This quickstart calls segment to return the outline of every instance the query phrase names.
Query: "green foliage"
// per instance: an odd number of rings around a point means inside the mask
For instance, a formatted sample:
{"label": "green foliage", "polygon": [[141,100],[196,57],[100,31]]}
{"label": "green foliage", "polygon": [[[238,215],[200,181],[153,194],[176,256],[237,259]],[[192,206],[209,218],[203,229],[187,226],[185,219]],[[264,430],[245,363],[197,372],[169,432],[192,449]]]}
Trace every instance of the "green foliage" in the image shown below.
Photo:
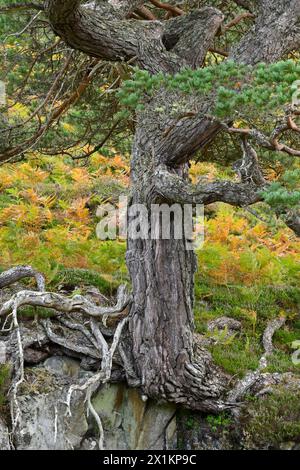
{"label": "green foliage", "polygon": [[217,432],[220,428],[221,429],[223,430],[231,425],[232,421],[230,417],[227,413],[223,412],[218,415],[208,415],[206,418],[207,422],[210,426],[210,427],[213,432]]}
{"label": "green foliage", "polygon": [[296,210],[300,208],[300,169],[294,164],[294,168],[288,170],[283,173],[279,181],[273,182],[268,186],[266,190],[261,193],[266,203],[271,207],[276,210],[281,211],[291,209],[296,209]]}
{"label": "green foliage", "polygon": [[122,157],[115,151],[110,151],[107,156],[96,154],[92,157],[88,168],[77,165],[67,158],[63,159],[34,154],[28,162],[0,167],[0,263],[3,267],[18,264],[29,263],[46,274],[49,283],[62,281],[62,276],[68,278],[69,274],[62,273],[63,269],[69,268],[88,269],[101,273],[101,279],[96,282],[106,292],[114,291],[115,285],[127,279],[127,273],[124,260],[125,242],[100,241],[96,237],[96,226],[98,222],[96,215],[96,207],[103,202],[117,203],[119,195],[127,191],[128,179],[127,173],[128,169],[126,158]]}
{"label": "green foliage", "polygon": [[250,439],[260,447],[267,446],[274,447],[281,443],[288,441],[293,441],[300,442],[300,410],[299,406],[300,398],[300,394],[299,389],[291,390],[282,389],[278,388],[275,392],[269,395],[264,398],[260,398],[250,402],[247,406],[247,414],[244,418],[244,428]]}
{"label": "green foliage", "polygon": [[7,393],[8,389],[10,376],[11,370],[9,365],[7,364],[2,364],[4,365],[0,365],[0,410],[6,402]]}
{"label": "green foliage", "polygon": [[214,361],[227,372],[240,378],[244,376],[246,372],[257,369],[261,352],[261,351],[257,343],[254,340],[250,345],[243,341],[235,339],[236,340],[229,345],[217,344],[210,348]]}
{"label": "green foliage", "polygon": [[215,116],[222,119],[231,115],[235,115],[242,110],[244,115],[252,114],[254,109],[264,113],[276,115],[285,105],[291,103],[292,97],[295,90],[293,84],[300,76],[300,64],[292,60],[281,61],[270,65],[262,63],[254,66],[242,65],[229,60],[220,64],[197,69],[184,69],[173,76],[161,73],[151,76],[147,71],[136,69],[131,79],[124,82],[122,87],[118,94],[122,104],[129,108],[142,109],[144,99],[153,95],[155,91],[162,87],[171,90],[175,90],[186,94],[195,93],[203,95],[216,91],[216,102],[214,107],[211,111]]}
{"label": "green foliage", "polygon": [[56,311],[49,309],[40,307],[24,306],[20,307],[19,314],[19,318],[22,319],[26,319],[45,318],[50,318],[56,315]]}
{"label": "green foliage", "polygon": [[203,268],[198,273],[219,285],[236,285],[247,284],[251,286],[256,285],[282,285],[286,284],[299,285],[300,275],[299,265],[300,259],[300,251],[299,242],[296,238],[292,239],[286,229],[277,228],[275,232],[264,224],[245,217],[245,213],[220,204],[217,208],[216,214],[205,221],[205,243],[202,249],[197,252],[199,265]]}
{"label": "green foliage", "polygon": [[192,414],[188,414],[186,417],[185,421],[185,425],[187,429],[191,430],[199,428],[198,427],[198,423],[194,416]]}
{"label": "green foliage", "polygon": [[[291,359],[291,353],[287,354],[283,351],[275,351],[268,360],[268,365],[265,372],[276,373],[284,373],[288,372],[299,373],[300,371],[300,365],[294,365]],[[292,343],[291,342],[289,349],[291,351]],[[297,337],[299,340],[299,331]]]}
{"label": "green foliage", "polygon": [[[266,203],[272,207],[276,209],[284,208],[286,209],[290,208],[299,207],[300,199],[300,190],[289,191],[278,182],[273,182],[266,190],[261,193]],[[288,180],[290,181],[298,177],[299,171],[300,170],[296,170],[291,176],[291,173],[285,173],[286,180],[288,176],[292,177]]]}
{"label": "green foliage", "polygon": [[84,286],[93,286],[98,288],[101,293],[108,295],[112,295],[115,291],[118,286],[118,282],[109,282],[98,273],[94,271],[85,269],[65,268],[61,268],[57,273],[53,279],[51,283],[53,286],[62,285],[66,288],[72,289]]}
{"label": "green foliage", "polygon": [[212,331],[207,331],[206,333],[206,337],[214,340],[216,343],[227,346],[231,344],[234,341],[236,334],[229,334],[228,328],[226,325],[223,331],[222,329],[221,331],[216,328]]}
{"label": "green foliage", "polygon": [[[292,343],[300,338],[300,323],[298,319],[298,311],[300,303],[300,287],[282,286],[265,286],[261,285],[251,286],[222,286],[212,283],[206,283],[202,276],[202,281],[196,282],[196,296],[195,315],[196,331],[215,340],[210,348],[214,361],[228,373],[242,377],[247,371],[256,369],[262,353],[261,337],[269,320],[273,318],[277,318],[284,313],[287,318],[286,325],[276,332],[273,342],[276,350],[269,358],[267,372],[292,372],[296,374],[300,372],[299,366],[293,364],[291,357],[293,350]],[[216,335],[207,333],[206,328],[207,322],[225,315],[241,321],[242,327],[241,333],[230,336],[225,335],[226,331],[220,332]]]}

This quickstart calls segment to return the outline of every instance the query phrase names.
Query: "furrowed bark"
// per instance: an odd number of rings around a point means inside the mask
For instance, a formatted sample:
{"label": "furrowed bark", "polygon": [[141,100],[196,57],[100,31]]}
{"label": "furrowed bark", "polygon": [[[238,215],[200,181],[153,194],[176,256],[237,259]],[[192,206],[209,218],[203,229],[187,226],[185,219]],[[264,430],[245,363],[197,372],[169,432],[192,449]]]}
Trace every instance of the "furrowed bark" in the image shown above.
{"label": "furrowed bark", "polygon": [[[56,0],[47,0],[46,5],[46,12],[50,20],[53,30],[70,46],[95,57],[113,61],[126,61],[134,58],[141,67],[155,73],[161,70],[174,72],[180,69],[181,65],[174,54],[165,50],[162,41],[163,30],[161,22],[151,21],[143,21],[125,20],[112,18],[112,13],[110,8],[100,11],[81,7],[79,0],[70,0],[66,1]],[[139,2],[132,2],[133,10]]]}
{"label": "furrowed bark", "polygon": [[298,0],[278,0],[274,2],[271,0],[261,0],[257,3],[259,9],[256,22],[252,29],[232,51],[232,58],[237,61],[249,64],[256,64],[260,62],[270,63],[280,59],[290,52],[300,47],[300,4]]}
{"label": "furrowed bark", "polygon": [[189,14],[169,22],[166,31],[165,29],[163,41],[168,48],[173,44],[172,50],[179,57],[188,63],[190,67],[195,68],[202,65],[203,61],[212,41],[224,19],[224,17],[222,13],[214,8],[207,7],[200,10],[196,10]]}
{"label": "furrowed bark", "polygon": [[[218,411],[231,405],[223,397],[226,386],[226,377],[214,367],[206,352],[193,349],[193,282],[196,265],[194,252],[186,249],[186,240],[172,240],[152,239],[148,236],[137,239],[128,236],[127,262],[133,287],[133,301],[129,323],[135,373],[141,380],[143,394],[150,397],[168,400],[196,409]],[[197,151],[213,139],[222,128],[221,124],[208,117],[214,100],[213,96],[202,98],[185,95],[161,89],[146,105],[145,110],[137,114],[136,131],[131,164],[132,194],[129,211],[136,204],[144,204],[149,209],[151,204],[160,202],[203,203],[221,201],[236,205],[249,205],[261,200],[258,191],[264,183],[245,177],[242,183],[217,182],[204,186],[193,187],[189,184],[187,162]],[[161,72],[174,73],[186,66],[196,67],[200,65],[222,20],[222,14],[217,10],[208,8],[163,23],[155,21],[145,22],[105,19],[104,13],[90,12],[79,7],[80,2],[68,0],[61,9],[62,1],[49,0],[47,12],[54,30],[71,46],[96,57],[112,60],[126,60],[135,57],[139,65],[152,73]],[[270,62],[276,61],[299,44],[300,37],[297,22],[299,18],[299,2],[279,0],[274,7],[274,2],[261,0],[254,28],[233,50],[231,56],[237,62],[251,64],[261,61]],[[245,165],[240,168],[241,174],[246,168],[253,160],[244,159]],[[148,235],[151,230],[151,220],[148,220]],[[179,112],[173,111],[175,103]]]}
{"label": "furrowed bark", "polygon": [[[166,30],[163,22],[155,21],[115,20],[130,10],[119,9],[114,13],[110,8],[98,10],[89,9],[87,4],[83,8],[78,0],[72,0],[64,1],[61,7],[61,0],[47,0],[46,5],[46,10],[54,30],[67,44],[92,56],[115,61],[135,59],[139,65],[152,73],[161,71],[174,73],[185,66],[195,67],[201,64],[211,43],[224,18],[222,13],[217,9],[208,7],[193,12],[177,20],[170,21]],[[143,2],[131,1],[131,10]]]}

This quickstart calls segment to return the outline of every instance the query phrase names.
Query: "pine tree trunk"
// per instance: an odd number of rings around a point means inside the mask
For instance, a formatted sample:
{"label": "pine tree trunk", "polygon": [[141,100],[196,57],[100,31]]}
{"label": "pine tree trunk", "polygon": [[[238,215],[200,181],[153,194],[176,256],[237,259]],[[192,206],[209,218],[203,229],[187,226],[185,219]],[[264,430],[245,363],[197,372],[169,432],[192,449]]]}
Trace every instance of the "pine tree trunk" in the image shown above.
{"label": "pine tree trunk", "polygon": [[[193,408],[219,410],[224,404],[222,397],[225,381],[224,377],[212,364],[208,354],[203,350],[196,351],[193,347],[193,280],[196,266],[194,253],[185,247],[185,240],[152,240],[149,234],[147,239],[128,239],[127,262],[133,287],[133,306],[130,324],[133,357],[137,375],[141,378],[143,393],[148,396],[170,400]],[[219,123],[208,117],[211,112],[214,95],[202,97],[164,90],[159,90],[147,104],[145,111],[137,113],[137,127],[131,165],[132,173],[132,190],[131,207],[135,204],[143,204],[150,208],[152,203],[208,203],[220,201],[239,206],[247,206],[260,200],[259,187],[251,183],[237,183],[222,181],[200,186],[193,190],[187,180],[186,164],[196,152],[211,141],[222,128]],[[143,2],[138,0],[121,0],[117,2],[100,3],[95,12],[81,5],[80,0],[46,0],[46,11],[53,29],[69,46],[98,58],[114,61],[134,61],[136,65],[152,74],[159,72],[173,74],[186,67],[195,68],[202,67],[207,53],[224,20],[222,12],[211,7],[205,7],[169,21],[129,21],[124,18]],[[270,0],[255,2],[255,24],[230,52],[230,58],[239,63],[255,64],[261,62],[273,62],[280,59],[300,45],[299,15],[299,0],[277,0],[276,5]]]}
{"label": "pine tree trunk", "polygon": [[[191,361],[193,322],[193,281],[196,264],[194,252],[186,249],[184,240],[151,240],[151,219],[149,215],[148,239],[133,240],[128,237],[127,262],[132,284],[134,298],[133,311],[130,327],[133,343],[133,356],[138,376],[142,378],[143,389],[145,394],[157,398],[176,394],[178,384],[184,376],[184,368],[186,363]],[[159,202],[154,193],[149,197],[151,193],[151,175],[149,175],[149,185],[134,183],[132,203],[146,203],[150,210],[150,204]],[[140,169],[132,168],[133,177],[137,176],[143,165],[139,165]]]}
{"label": "pine tree trunk", "polygon": [[[160,158],[151,154],[153,131],[145,125],[146,119],[141,115],[138,120],[142,123],[136,133],[131,166],[132,194],[128,213],[134,204],[142,204],[147,207],[148,213],[146,236],[139,239],[132,239],[128,230],[127,263],[132,283],[133,297],[132,315],[129,328],[132,341],[132,352],[137,376],[141,378],[143,395],[160,400],[164,399],[198,409],[211,409],[212,403],[205,402],[205,398],[219,397],[224,387],[224,376],[211,366],[208,356],[194,358],[193,346],[194,319],[193,315],[194,283],[194,275],[197,267],[195,254],[186,243],[183,230],[183,239],[151,239],[151,204],[165,204],[172,206],[158,194],[155,188],[156,171],[161,164]],[[181,164],[174,171],[187,181],[188,178],[187,164]],[[172,235],[175,221],[171,218],[170,217]]]}

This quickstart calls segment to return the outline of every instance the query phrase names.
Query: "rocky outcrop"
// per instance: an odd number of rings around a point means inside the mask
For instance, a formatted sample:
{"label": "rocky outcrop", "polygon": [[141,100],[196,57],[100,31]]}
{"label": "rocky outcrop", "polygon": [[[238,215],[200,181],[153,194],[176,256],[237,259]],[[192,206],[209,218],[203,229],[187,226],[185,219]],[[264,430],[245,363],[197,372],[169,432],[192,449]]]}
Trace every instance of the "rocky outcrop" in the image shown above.
{"label": "rocky outcrop", "polygon": [[158,450],[175,448],[177,444],[176,435],[176,419],[175,415],[176,409],[174,405],[170,404],[157,404],[151,401],[143,401],[139,393],[136,389],[130,389],[122,385],[110,385],[99,392],[94,398],[94,407],[102,418],[105,431],[106,448],[114,450],[121,449],[137,449]]}
{"label": "rocky outcrop", "polygon": [[[71,416],[66,415],[67,408],[65,402],[69,387],[73,383],[87,380],[91,373],[80,369],[80,362],[64,356],[55,356],[47,359],[42,366],[27,369],[26,379],[19,397],[19,404],[21,412],[21,420],[14,436],[14,447],[19,450],[62,450],[83,449],[96,450],[98,446],[98,430],[92,417],[86,417],[85,394],[81,392],[74,392],[71,404]],[[176,448],[177,443],[176,434],[176,409],[174,405],[166,404],[157,404],[151,401],[144,401],[137,390],[128,388],[125,384],[110,384],[105,386],[94,395],[93,404],[103,423],[105,448],[113,450],[154,449],[158,450]],[[1,436],[0,445],[1,449],[9,448],[7,427],[0,422],[0,430]]]}
{"label": "rocky outcrop", "polygon": [[[196,412],[187,415],[173,404],[154,401],[141,394],[133,373],[133,384],[128,379],[133,371],[127,367],[127,381],[133,388],[125,384],[125,374],[120,371],[122,363],[127,364],[122,347],[113,356],[111,382],[103,384],[100,379],[95,382],[89,405],[90,412],[87,416],[87,391],[74,391],[69,409],[67,405],[67,396],[71,386],[83,385],[96,377],[103,360],[98,346],[92,350],[89,340],[94,344],[98,336],[92,337],[90,331],[84,328],[84,320],[76,313],[72,319],[77,322],[69,327],[64,317],[52,324],[52,330],[44,320],[38,324],[28,321],[20,325],[25,371],[25,375],[18,389],[18,402],[20,413],[17,426],[12,434],[9,422],[0,421],[0,450],[12,448],[23,450],[97,450],[99,446],[99,428],[94,417],[100,417],[104,431],[104,448],[112,450],[139,450],[192,449],[203,450],[267,448],[271,445],[276,448],[293,448],[299,446],[299,420],[294,419],[295,411],[299,405],[299,379],[291,374],[277,374],[260,371],[251,374],[256,380],[247,381],[245,391],[254,398],[259,396],[259,401],[241,405],[234,413],[227,410],[212,415]],[[241,323],[232,318],[221,317],[208,323],[208,334],[194,336],[195,354],[200,354],[203,362],[212,361],[207,347],[217,340],[218,334],[235,335],[241,331]],[[18,356],[16,329],[8,335],[2,334],[0,345],[0,365],[14,365]],[[103,332],[109,343],[113,334],[109,325],[105,325]],[[268,401],[265,397],[277,387],[279,391],[276,399]],[[277,414],[287,420],[289,433],[276,419]],[[266,433],[270,425],[274,431],[273,435]],[[262,443],[256,444],[257,435]],[[238,412],[245,407],[246,413]],[[273,410],[279,410],[272,416]]]}
{"label": "rocky outcrop", "polygon": [[216,319],[212,320],[207,323],[207,327],[208,331],[213,332],[214,330],[218,330],[221,331],[227,329],[228,333],[229,334],[233,334],[237,332],[240,332],[242,327],[241,322],[232,318],[224,316],[223,316]]}
{"label": "rocky outcrop", "polygon": [[71,450],[79,447],[82,440],[88,429],[88,424],[86,419],[84,401],[78,394],[73,401],[72,412],[72,417],[65,417],[66,408],[62,401],[62,397],[67,393],[67,388],[35,396],[23,396],[19,399],[22,417],[19,427],[15,434],[15,447],[19,450]]}

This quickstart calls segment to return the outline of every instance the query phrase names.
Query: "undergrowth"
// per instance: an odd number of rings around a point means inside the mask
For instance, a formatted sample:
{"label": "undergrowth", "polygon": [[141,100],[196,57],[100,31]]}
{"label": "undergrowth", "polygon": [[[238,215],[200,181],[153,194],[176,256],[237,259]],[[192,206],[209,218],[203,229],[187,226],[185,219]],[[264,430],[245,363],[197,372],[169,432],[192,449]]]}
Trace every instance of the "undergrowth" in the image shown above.
{"label": "undergrowth", "polygon": [[[112,149],[104,155],[97,153],[92,156],[88,165],[74,163],[70,158],[50,157],[32,153],[27,161],[12,165],[5,165],[0,168],[0,265],[2,270],[18,264],[30,264],[45,274],[49,290],[81,291],[88,286],[95,286],[107,297],[113,297],[119,284],[129,282],[125,259],[126,245],[124,241],[101,241],[96,238],[97,205],[108,202],[117,206],[119,196],[128,193],[129,171],[127,158]],[[286,325],[275,334],[274,343],[276,350],[269,362],[268,371],[300,371],[291,361],[292,343],[300,339],[300,322],[299,318],[300,298],[300,242],[286,226],[271,223],[267,224],[245,211],[221,204],[215,204],[207,208],[204,245],[197,253],[199,267],[195,284],[195,323],[197,332],[206,335],[208,321],[224,315],[240,320],[242,324],[242,332],[229,340],[222,334],[211,348],[214,360],[230,374],[241,376],[247,371],[255,369],[262,351],[261,336],[268,321],[281,315],[287,316]],[[219,176],[218,166],[201,162],[191,167],[191,176],[194,180],[204,175],[209,181]],[[24,318],[36,316],[51,316],[53,311],[24,307],[21,313]],[[26,283],[34,287],[34,281],[30,280]]]}

